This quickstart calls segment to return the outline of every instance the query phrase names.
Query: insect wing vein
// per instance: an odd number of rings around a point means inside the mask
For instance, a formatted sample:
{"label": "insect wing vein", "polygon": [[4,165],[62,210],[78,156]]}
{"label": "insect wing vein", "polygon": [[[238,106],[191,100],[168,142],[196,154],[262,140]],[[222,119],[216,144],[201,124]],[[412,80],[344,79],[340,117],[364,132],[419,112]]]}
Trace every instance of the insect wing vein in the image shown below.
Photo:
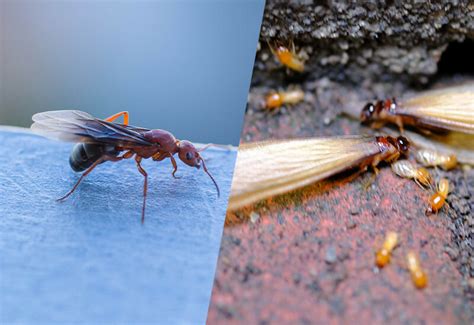
{"label": "insect wing vein", "polygon": [[373,137],[355,137],[341,137],[302,139],[273,142],[264,142],[240,146],[231,191],[230,208],[237,208],[271,196],[281,194],[326,178],[344,170],[357,166],[362,161],[380,152],[378,146]]}

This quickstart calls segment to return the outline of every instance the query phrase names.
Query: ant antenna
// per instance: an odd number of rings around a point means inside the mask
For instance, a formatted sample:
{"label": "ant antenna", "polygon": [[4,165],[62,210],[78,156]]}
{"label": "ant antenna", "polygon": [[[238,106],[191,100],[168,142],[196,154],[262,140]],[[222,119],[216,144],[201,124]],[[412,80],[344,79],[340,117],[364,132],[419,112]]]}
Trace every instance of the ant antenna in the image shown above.
{"label": "ant antenna", "polygon": [[210,177],[216,188],[217,192],[217,196],[220,197],[220,191],[218,185],[213,177],[208,170],[205,164],[205,163],[204,159],[200,156],[200,157],[202,163],[203,169],[208,176]]}

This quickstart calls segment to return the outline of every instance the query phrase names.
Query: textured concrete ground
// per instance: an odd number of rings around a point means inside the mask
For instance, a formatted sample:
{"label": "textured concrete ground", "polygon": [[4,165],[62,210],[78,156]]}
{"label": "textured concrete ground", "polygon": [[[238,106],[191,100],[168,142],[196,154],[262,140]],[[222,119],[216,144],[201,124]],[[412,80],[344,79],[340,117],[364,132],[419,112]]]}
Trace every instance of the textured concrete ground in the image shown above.
{"label": "textured concrete ground", "polygon": [[83,182],[74,194],[64,203],[54,201],[70,189],[79,176],[69,168],[68,159],[72,144],[56,142],[32,134],[6,131],[2,129],[0,133],[1,152],[0,161],[0,324],[22,323],[49,324],[54,322],[71,323],[152,323],[158,320],[163,323],[204,323],[206,317],[222,231],[227,200],[236,152],[209,148],[202,155],[207,158],[207,165],[221,188],[221,197],[217,199],[214,185],[202,171],[179,164],[178,179],[171,178],[172,165],[167,161],[157,163],[146,159],[142,164],[149,174],[149,188],[145,224],[140,223],[143,177],[139,174],[133,161],[100,164]]}
{"label": "textured concrete ground", "polygon": [[[469,168],[459,168],[451,172],[433,171],[437,178],[444,176],[449,178],[452,190],[448,198],[449,203],[439,214],[427,217],[425,211],[430,192],[419,188],[413,181],[399,178],[392,173],[388,165],[382,165],[380,174],[367,190],[363,186],[372,179],[370,172],[355,179],[348,173],[228,214],[221,249],[208,319],[209,324],[224,323],[339,323],[344,322],[375,323],[472,323],[474,319],[473,281],[474,275],[474,216],[474,171]],[[403,97],[423,88],[440,87],[472,79],[472,62],[462,60],[473,36],[472,8],[465,1],[451,7],[447,2],[415,3],[400,6],[391,2],[378,5],[341,5],[332,3],[306,8],[293,1],[286,5],[280,1],[269,1],[267,5],[261,32],[261,48],[258,52],[241,141],[248,142],[266,139],[283,139],[309,136],[375,133],[340,113],[346,107],[360,106],[367,100],[389,96]],[[297,49],[308,54],[306,73],[298,74],[282,69],[270,55],[265,41],[274,39],[286,41],[293,40]],[[283,107],[276,115],[261,111],[263,97],[271,89],[285,88],[296,84],[306,92],[305,101],[292,107]],[[382,244],[384,233],[392,230],[398,232],[402,242],[393,255],[393,262],[382,271],[374,267],[374,252]],[[418,253],[423,267],[429,275],[429,286],[423,291],[415,290],[405,266],[405,253],[412,249]]]}

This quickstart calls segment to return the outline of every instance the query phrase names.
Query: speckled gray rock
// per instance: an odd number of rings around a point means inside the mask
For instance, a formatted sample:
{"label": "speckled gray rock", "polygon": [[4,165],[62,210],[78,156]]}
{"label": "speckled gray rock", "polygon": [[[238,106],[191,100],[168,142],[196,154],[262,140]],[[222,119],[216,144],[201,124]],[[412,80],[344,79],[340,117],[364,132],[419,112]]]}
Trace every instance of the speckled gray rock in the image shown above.
{"label": "speckled gray rock", "polygon": [[267,68],[276,66],[265,43],[277,41],[285,43],[294,42],[297,50],[303,57],[307,57],[307,71],[315,78],[326,76],[332,79],[358,82],[365,79],[386,80],[402,78],[406,80],[424,83],[437,72],[437,64],[443,52],[450,42],[461,42],[468,38],[474,38],[474,5],[468,1],[362,1],[351,3],[344,1],[315,1],[307,0],[293,1],[269,0],[266,5],[260,38],[260,50],[257,56],[257,72],[254,76],[254,81],[264,77]]}

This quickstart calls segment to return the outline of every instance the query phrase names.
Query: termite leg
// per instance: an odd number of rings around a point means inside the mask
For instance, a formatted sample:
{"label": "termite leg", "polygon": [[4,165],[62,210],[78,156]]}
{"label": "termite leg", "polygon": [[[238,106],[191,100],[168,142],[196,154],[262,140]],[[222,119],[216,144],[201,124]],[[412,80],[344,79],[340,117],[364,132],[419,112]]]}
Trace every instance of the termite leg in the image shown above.
{"label": "termite leg", "polygon": [[177,163],[174,157],[170,154],[169,156],[172,163],[174,169],[173,170],[172,175],[175,179],[179,179],[180,177],[175,176],[175,174],[177,171]]}
{"label": "termite leg", "polygon": [[142,225],[144,223],[145,213],[146,202],[147,192],[147,177],[148,177],[147,173],[143,168],[141,165],[141,163],[142,157],[138,156],[136,156],[135,159],[136,160],[137,168],[139,171],[144,177],[143,197],[142,216],[141,221]]}
{"label": "termite leg", "polygon": [[273,116],[271,117],[278,115],[276,114],[280,113],[280,111],[282,106],[275,108],[271,110],[270,111],[270,116]]}
{"label": "termite leg", "polygon": [[398,127],[400,131],[401,135],[404,135],[404,129],[402,119],[400,116],[397,116],[395,120],[395,122]]}
{"label": "termite leg", "polygon": [[267,44],[272,54],[272,55],[276,56],[277,55],[275,50],[273,46],[272,46],[268,40],[267,39]]}
{"label": "termite leg", "polygon": [[377,168],[377,164],[374,163],[370,165],[373,171],[373,173],[370,178],[364,185],[364,190],[366,190],[367,191],[370,186],[376,179],[379,173],[379,169]]}
{"label": "termite leg", "polygon": [[289,47],[290,45],[291,50],[290,50],[292,54],[295,54],[296,56],[296,50],[295,45],[293,41],[294,40],[290,40]]}
{"label": "termite leg", "polygon": [[105,119],[105,121],[112,122],[121,116],[123,116],[123,123],[124,125],[128,125],[129,123],[129,115],[128,111],[123,111],[118,113],[117,113]]}
{"label": "termite leg", "polygon": [[415,176],[414,180],[417,185],[422,189],[426,189],[425,188],[421,183],[422,182],[418,181],[418,180]]}
{"label": "termite leg", "polygon": [[120,157],[110,156],[102,156],[102,157],[95,161],[80,177],[76,183],[70,191],[62,197],[56,200],[59,201],[63,201],[69,197],[77,188],[83,179],[98,165],[103,162],[108,161],[118,161],[124,158]]}

